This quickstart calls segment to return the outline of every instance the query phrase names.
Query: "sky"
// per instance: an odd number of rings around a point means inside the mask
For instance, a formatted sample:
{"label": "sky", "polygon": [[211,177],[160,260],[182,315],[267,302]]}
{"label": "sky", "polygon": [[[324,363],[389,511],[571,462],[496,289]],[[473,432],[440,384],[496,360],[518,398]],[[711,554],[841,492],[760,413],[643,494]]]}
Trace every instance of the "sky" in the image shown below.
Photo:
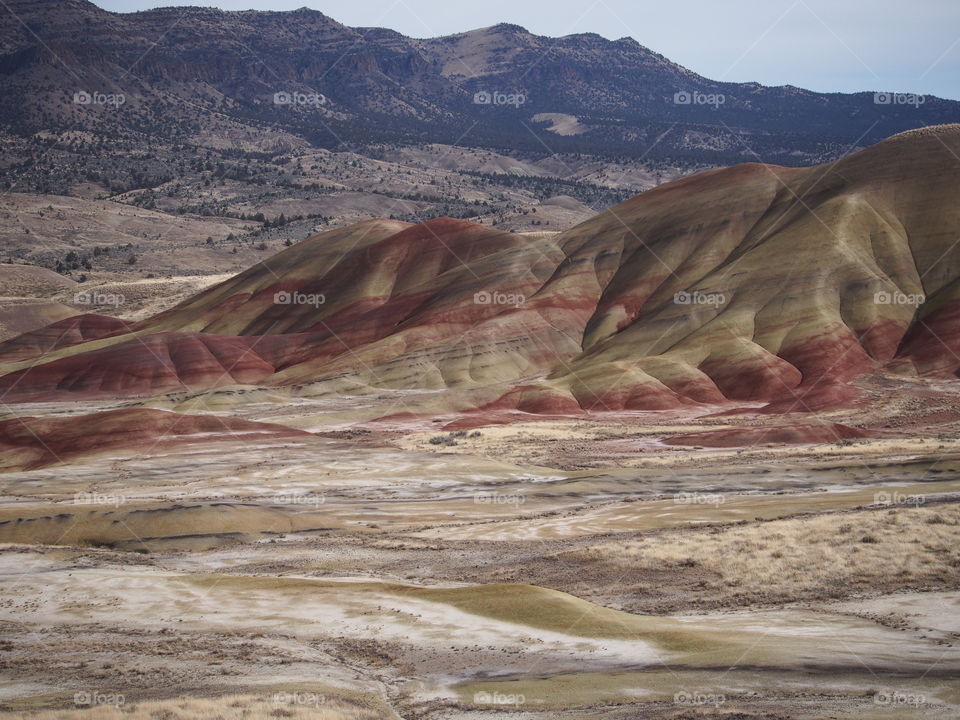
{"label": "sky", "polygon": [[630,36],[645,46],[698,73],[715,80],[796,86],[824,92],[886,91],[931,95],[960,100],[960,0],[631,0],[481,0],[477,3],[454,0],[93,0],[107,11],[126,12],[174,5],[213,6],[228,10],[250,9],[281,10],[311,7],[346,25],[387,27],[417,38],[455,33],[505,22],[520,25],[537,34],[551,36],[590,32],[612,39]]}

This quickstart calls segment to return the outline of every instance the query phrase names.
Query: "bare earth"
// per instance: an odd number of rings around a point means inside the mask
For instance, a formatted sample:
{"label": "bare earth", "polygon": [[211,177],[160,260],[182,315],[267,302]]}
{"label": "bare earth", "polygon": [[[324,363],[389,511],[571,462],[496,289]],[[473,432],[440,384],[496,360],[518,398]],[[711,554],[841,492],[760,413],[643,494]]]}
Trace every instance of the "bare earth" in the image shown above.
{"label": "bare earth", "polygon": [[[345,422],[344,400],[246,401],[218,409],[216,392],[180,408],[304,426],[315,434],[261,444],[240,438],[129,452],[96,453],[76,463],[0,475],[2,673],[0,691],[4,718],[453,718],[678,718],[712,716],[752,718],[960,718],[960,554],[956,542],[960,518],[960,456],[948,425],[854,442],[696,450],[664,443],[672,434],[754,423],[749,417],[700,419],[651,413],[521,423],[450,434],[450,444],[430,444],[437,431],[373,422]],[[72,415],[71,406],[34,404],[10,408],[19,415]],[[626,463],[616,449],[627,446],[637,461]]]}

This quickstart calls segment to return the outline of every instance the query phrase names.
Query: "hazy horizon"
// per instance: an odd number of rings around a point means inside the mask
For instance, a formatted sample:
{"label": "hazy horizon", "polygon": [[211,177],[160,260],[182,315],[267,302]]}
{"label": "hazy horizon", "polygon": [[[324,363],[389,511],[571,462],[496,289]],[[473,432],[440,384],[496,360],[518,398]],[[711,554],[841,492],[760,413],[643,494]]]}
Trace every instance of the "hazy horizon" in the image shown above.
{"label": "hazy horizon", "polygon": [[960,4],[939,0],[927,0],[906,5],[888,0],[854,0],[840,7],[826,0],[736,0],[721,7],[703,0],[679,4],[632,3],[628,0],[598,0],[588,5],[547,3],[542,0],[521,4],[499,0],[468,7],[429,0],[372,0],[362,3],[327,0],[94,0],[99,7],[116,12],[130,12],[158,7],[185,6],[218,7],[227,10],[290,10],[309,6],[347,25],[357,27],[386,27],[416,38],[447,35],[502,23],[518,24],[539,35],[557,37],[577,33],[595,33],[612,40],[627,36],[689,69],[714,80],[796,86],[820,92],[896,91],[960,99],[960,36]]}

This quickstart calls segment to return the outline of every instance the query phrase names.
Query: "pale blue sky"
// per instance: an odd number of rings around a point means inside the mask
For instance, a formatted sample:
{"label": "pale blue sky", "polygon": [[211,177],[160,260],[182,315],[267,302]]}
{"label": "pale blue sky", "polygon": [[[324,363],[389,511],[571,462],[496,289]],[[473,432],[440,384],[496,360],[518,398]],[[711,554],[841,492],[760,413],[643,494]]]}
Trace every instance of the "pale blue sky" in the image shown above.
{"label": "pale blue sky", "polygon": [[612,39],[627,36],[701,74],[717,80],[757,81],[767,85],[789,84],[821,91],[877,90],[924,93],[960,100],[960,0],[631,0],[483,0],[479,2],[458,2],[454,0],[93,0],[107,10],[126,12],[161,6],[198,5],[235,9],[287,10],[305,6],[316,9],[347,25],[389,27],[410,36],[423,37],[448,34],[504,22],[519,24],[540,35],[557,36],[580,32],[594,32]]}

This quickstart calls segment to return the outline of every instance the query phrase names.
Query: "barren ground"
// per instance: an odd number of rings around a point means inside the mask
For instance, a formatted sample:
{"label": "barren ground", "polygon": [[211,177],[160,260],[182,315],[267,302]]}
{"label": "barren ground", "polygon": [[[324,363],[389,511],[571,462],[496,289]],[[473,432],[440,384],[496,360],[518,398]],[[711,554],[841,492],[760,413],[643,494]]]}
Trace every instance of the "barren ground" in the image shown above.
{"label": "barren ground", "polygon": [[[951,420],[942,421],[953,397],[944,390],[921,410],[942,420],[875,438],[809,445],[694,449],[663,442],[675,434],[764,422],[750,416],[696,418],[653,414],[549,420],[488,427],[462,434],[358,420],[363,410],[316,398],[237,398],[213,392],[180,407],[306,427],[315,435],[258,445],[238,439],[91,456],[77,463],[2,475],[0,700],[8,718],[416,718],[674,718],[722,716],[749,718],[960,718],[960,557],[956,542],[960,518],[960,458]],[[19,414],[77,414],[71,406],[36,404],[8,409]],[[869,409],[871,423],[911,413],[894,403]],[[431,444],[437,435],[457,444]]]}

